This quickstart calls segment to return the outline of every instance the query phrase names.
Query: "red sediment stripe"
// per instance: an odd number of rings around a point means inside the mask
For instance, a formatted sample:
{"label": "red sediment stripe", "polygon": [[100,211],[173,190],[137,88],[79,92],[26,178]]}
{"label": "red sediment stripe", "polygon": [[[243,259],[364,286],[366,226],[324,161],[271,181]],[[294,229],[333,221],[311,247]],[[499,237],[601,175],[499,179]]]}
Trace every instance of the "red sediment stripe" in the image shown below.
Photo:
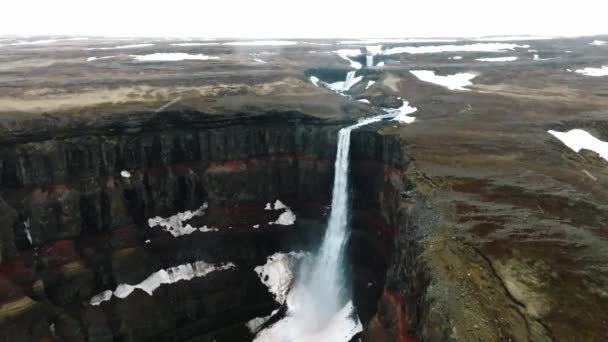
{"label": "red sediment stripe", "polygon": [[405,313],[402,308],[402,299],[397,291],[385,288],[383,295],[393,306],[398,325],[399,331],[399,342],[418,342],[418,339],[410,335],[409,334],[409,329]]}

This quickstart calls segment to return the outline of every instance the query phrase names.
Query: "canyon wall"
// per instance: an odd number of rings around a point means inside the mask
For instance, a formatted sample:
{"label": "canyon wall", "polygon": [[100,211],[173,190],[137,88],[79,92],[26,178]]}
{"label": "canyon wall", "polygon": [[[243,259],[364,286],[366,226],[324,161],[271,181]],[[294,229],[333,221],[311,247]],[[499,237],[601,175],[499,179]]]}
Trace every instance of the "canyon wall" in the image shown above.
{"label": "canyon wall", "polygon": [[[0,274],[1,299],[0,322],[6,341],[55,339],[68,341],[213,340],[249,340],[252,336],[243,323],[252,318],[265,315],[278,306],[252,270],[274,252],[311,248],[321,238],[331,194],[337,130],[346,124],[288,113],[240,117],[196,116],[192,113],[174,113],[143,120],[51,131],[18,129],[5,131],[0,156],[0,234],[2,238]],[[404,174],[409,162],[398,139],[378,133],[381,123],[352,132],[353,228],[349,249],[354,298],[367,329],[364,336],[384,335],[399,338],[408,337],[408,321],[419,330],[425,279],[416,263],[417,241],[421,235],[415,219],[426,214],[416,212],[416,195]],[[137,284],[156,271],[200,260],[214,264],[234,263],[237,267],[184,282],[161,286],[152,296],[138,289],[126,298],[90,305],[90,297],[121,284]],[[204,216],[195,223],[217,229],[175,237],[158,227],[148,228],[147,219],[199,208],[204,203],[209,203]],[[281,199],[298,215],[294,226],[271,224],[278,214],[264,209],[266,203]]]}

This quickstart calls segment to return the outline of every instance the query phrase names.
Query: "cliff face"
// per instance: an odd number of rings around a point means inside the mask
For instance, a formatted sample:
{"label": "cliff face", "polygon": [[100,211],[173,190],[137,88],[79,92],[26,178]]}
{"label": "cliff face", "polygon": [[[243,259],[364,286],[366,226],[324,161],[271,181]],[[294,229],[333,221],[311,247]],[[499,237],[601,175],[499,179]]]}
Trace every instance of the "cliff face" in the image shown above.
{"label": "cliff face", "polygon": [[[273,115],[234,119],[192,120],[192,114],[175,114],[138,124],[118,125],[114,129],[82,127],[48,136],[16,133],[4,137],[6,143],[0,151],[1,168],[2,262],[0,276],[4,297],[0,318],[7,341],[51,337],[74,341],[139,340],[183,340],[199,336],[202,340],[246,340],[252,337],[243,323],[252,318],[266,315],[277,305],[252,269],[275,252],[309,248],[320,239],[331,194],[337,130],[345,124],[292,115]],[[355,299],[364,323],[372,319],[384,289],[384,281],[397,234],[400,192],[406,189],[401,170],[407,165],[397,140],[380,135],[372,127],[354,132],[352,136],[353,232],[349,248],[351,259]],[[124,299],[114,299],[91,306],[90,298],[120,284],[138,284],[154,272],[199,260],[216,264],[234,263],[235,268],[188,281],[160,286],[152,296],[138,289]],[[197,209],[208,202],[204,216],[184,221],[211,229],[175,237],[159,227],[149,228],[147,219]],[[271,224],[279,213],[264,210],[266,203],[277,199],[287,203],[298,217],[294,226]]]}

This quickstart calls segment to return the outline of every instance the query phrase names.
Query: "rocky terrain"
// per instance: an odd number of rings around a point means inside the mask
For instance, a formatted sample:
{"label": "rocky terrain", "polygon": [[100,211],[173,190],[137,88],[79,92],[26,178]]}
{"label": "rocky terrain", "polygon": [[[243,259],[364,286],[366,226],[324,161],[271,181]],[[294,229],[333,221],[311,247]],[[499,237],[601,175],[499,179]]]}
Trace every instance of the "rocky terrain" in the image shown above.
{"label": "rocky terrain", "polygon": [[[253,269],[275,252],[308,250],[316,246],[324,228],[331,191],[338,128],[409,102],[413,122],[385,120],[352,132],[351,169],[353,205],[349,255],[354,301],[363,325],[362,341],[605,341],[608,337],[608,175],[605,156],[585,149],[577,153],[547,131],[583,129],[602,141],[608,141],[608,76],[593,76],[582,70],[608,65],[607,36],[537,40],[531,38],[443,41],[354,41],[324,40],[257,42],[163,39],[76,39],[72,37],[5,37],[0,42],[0,341],[249,341],[254,335],[245,323],[280,307]],[[354,69],[360,80],[336,93],[336,84]],[[452,78],[421,78],[420,69],[442,76],[461,74],[459,84],[450,83]],[[162,270],[170,275],[150,291],[148,279]],[[265,210],[278,199],[287,207]]]}

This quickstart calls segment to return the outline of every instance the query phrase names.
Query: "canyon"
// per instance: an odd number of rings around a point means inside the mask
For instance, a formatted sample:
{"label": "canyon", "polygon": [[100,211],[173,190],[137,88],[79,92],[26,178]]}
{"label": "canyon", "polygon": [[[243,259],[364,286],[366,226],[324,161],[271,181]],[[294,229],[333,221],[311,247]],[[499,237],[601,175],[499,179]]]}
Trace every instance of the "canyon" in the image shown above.
{"label": "canyon", "polygon": [[[339,130],[378,114],[402,113],[351,130],[348,174],[350,205],[345,274],[362,328],[353,341],[602,341],[606,336],[608,297],[606,161],[592,151],[574,152],[546,131],[585,129],[601,140],[608,140],[606,81],[571,71],[608,62],[608,50],[589,44],[595,37],[524,41],[504,52],[519,59],[510,63],[478,61],[500,52],[474,51],[471,42],[450,43],[448,52],[438,52],[438,43],[388,43],[384,48],[334,40],[297,42],[289,45],[177,45],[177,40],[130,45],[129,55],[103,49],[128,44],[110,39],[67,41],[41,46],[0,47],[0,209],[0,341],[250,341],[285,315],[286,310],[256,270],[275,256],[313,252],[320,246],[330,216]],[[217,57],[178,61],[138,61],[131,56],[178,52]],[[465,75],[466,82],[452,87],[449,76]],[[431,69],[432,77],[418,79],[416,71]]]}

